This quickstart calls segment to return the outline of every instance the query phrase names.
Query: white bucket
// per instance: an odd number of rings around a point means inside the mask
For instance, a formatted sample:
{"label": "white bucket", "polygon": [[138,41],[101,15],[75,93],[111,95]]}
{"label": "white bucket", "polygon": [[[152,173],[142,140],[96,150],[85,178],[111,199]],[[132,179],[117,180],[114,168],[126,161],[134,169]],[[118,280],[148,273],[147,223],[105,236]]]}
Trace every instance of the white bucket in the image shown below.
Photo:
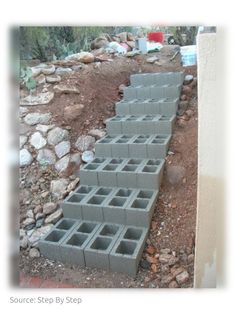
{"label": "white bucket", "polygon": [[189,45],[191,46],[186,46],[180,47],[181,59],[183,67],[184,66],[189,66],[196,65],[197,63],[197,58],[196,45]]}

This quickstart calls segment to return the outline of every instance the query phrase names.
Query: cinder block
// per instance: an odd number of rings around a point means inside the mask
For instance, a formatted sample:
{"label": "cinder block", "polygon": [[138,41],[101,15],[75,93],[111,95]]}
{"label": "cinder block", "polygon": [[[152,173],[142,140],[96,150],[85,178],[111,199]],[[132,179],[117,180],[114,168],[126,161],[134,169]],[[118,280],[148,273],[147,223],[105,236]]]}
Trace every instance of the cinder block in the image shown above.
{"label": "cinder block", "polygon": [[128,198],[124,197],[120,197],[116,196],[117,197],[114,197],[107,199],[104,205],[103,210],[104,221],[113,223],[122,224],[126,224],[126,213],[125,208],[128,202]]}
{"label": "cinder block", "polygon": [[117,186],[117,168],[120,166],[116,164],[108,164],[102,168],[98,175],[98,184],[104,186]]}
{"label": "cinder block", "polygon": [[164,160],[147,160],[139,169],[137,173],[137,187],[143,189],[159,189],[161,182],[164,166]]}
{"label": "cinder block", "polygon": [[184,79],[184,73],[182,72],[167,72],[165,73],[153,73],[139,74],[135,74],[131,75],[130,80],[131,86],[146,85],[154,85],[152,84],[159,85],[170,84],[175,85],[182,84]]}
{"label": "cinder block", "polygon": [[80,180],[82,184],[93,185],[98,185],[98,169],[100,166],[100,164],[92,163],[88,163],[90,164],[87,164],[83,167],[80,169],[79,174]]}
{"label": "cinder block", "polygon": [[122,134],[122,123],[125,119],[125,116],[122,116],[118,115],[114,117],[107,120],[106,121],[106,126],[108,134],[114,135],[115,134]]}
{"label": "cinder block", "polygon": [[132,158],[147,158],[147,146],[148,142],[151,138],[151,136],[149,135],[135,135],[133,140],[131,144],[129,144],[129,156]]}
{"label": "cinder block", "polygon": [[131,164],[126,164],[118,171],[117,176],[117,186],[122,187],[128,187],[133,188],[137,187],[137,170],[138,172],[139,165]]}
{"label": "cinder block", "polygon": [[67,264],[74,265],[78,265],[82,267],[85,267],[84,249],[91,240],[99,228],[101,224],[99,223],[85,221],[81,221],[77,226],[71,234],[64,239],[60,246],[61,256],[61,261]]}
{"label": "cinder block", "polygon": [[128,100],[137,99],[137,89],[135,88],[130,87],[126,87],[125,89],[124,87],[123,96],[125,100]]}
{"label": "cinder block", "polygon": [[[110,145],[112,157],[128,157],[129,155],[129,148],[128,143],[130,140],[130,136],[124,137],[126,136],[119,135],[119,138]],[[108,146],[109,148],[109,145]]]}
{"label": "cinder block", "polygon": [[89,195],[87,194],[83,194],[75,193],[74,191],[74,193],[65,199],[61,206],[63,210],[63,214],[65,218],[80,219],[82,219],[82,209],[81,209],[83,201]]}
{"label": "cinder block", "polygon": [[85,262],[87,267],[94,267],[109,270],[110,268],[109,256],[110,252],[121,233],[123,226],[119,225],[115,225],[103,224],[99,229],[87,246],[84,248]]}
{"label": "cinder block", "polygon": [[94,221],[98,221],[103,222],[103,204],[107,196],[97,195],[94,194],[87,198],[87,200],[83,203],[82,210],[82,215],[84,220]]}
{"label": "cinder block", "polygon": [[165,158],[168,148],[170,140],[170,135],[156,135],[150,139],[148,144],[147,147],[147,157],[153,159],[151,158],[156,158],[161,159]]}
{"label": "cinder block", "polygon": [[131,276],[135,277],[138,269],[139,262],[141,258],[145,243],[148,233],[148,228],[141,228],[130,226],[126,226],[123,230],[119,238],[115,244],[109,255],[110,265],[110,271],[125,273]]}
{"label": "cinder block", "polygon": [[113,142],[117,139],[116,138],[115,136],[106,135],[105,137],[96,142],[95,147],[95,151],[96,157],[112,157],[111,147],[107,147],[111,145],[111,142],[115,143]]}

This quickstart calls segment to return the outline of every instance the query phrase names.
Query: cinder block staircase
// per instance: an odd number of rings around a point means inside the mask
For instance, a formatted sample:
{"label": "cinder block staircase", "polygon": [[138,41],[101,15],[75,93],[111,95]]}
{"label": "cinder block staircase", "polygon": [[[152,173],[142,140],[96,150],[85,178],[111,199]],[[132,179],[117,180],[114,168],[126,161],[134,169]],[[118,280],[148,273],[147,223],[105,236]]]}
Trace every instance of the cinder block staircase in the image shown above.
{"label": "cinder block staircase", "polygon": [[116,104],[116,116],[107,120],[107,135],[95,144],[95,159],[80,170],[80,185],[73,193],[65,199],[62,205],[64,216],[39,243],[41,254],[48,258],[83,267],[95,267],[118,272],[123,272],[135,277],[144,247],[158,194],[163,172],[164,162],[171,136],[177,110],[179,97],[184,76],[181,72],[171,72],[167,73],[158,73],[136,74],[131,76],[131,86],[124,89],[124,99]]}

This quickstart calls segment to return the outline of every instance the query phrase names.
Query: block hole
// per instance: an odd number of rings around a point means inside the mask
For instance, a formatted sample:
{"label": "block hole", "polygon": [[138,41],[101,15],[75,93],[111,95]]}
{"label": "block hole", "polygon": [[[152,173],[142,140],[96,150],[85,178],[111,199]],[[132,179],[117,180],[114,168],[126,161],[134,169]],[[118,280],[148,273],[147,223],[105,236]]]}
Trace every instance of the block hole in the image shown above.
{"label": "block hole", "polygon": [[98,195],[106,195],[110,194],[112,189],[108,188],[106,188],[102,187],[104,188],[99,188],[99,190],[95,193]]}
{"label": "block hole", "polygon": [[153,193],[153,191],[143,190],[139,192],[137,196],[137,198],[142,198],[147,199],[145,198],[150,199],[152,197]]}
{"label": "block hole", "polygon": [[98,250],[106,250],[109,246],[112,240],[113,239],[107,238],[97,237],[90,247],[90,248]]}
{"label": "block hole", "polygon": [[86,233],[91,233],[93,231],[97,224],[93,223],[85,222],[83,222],[79,227],[77,230],[77,232]]}
{"label": "block hole", "polygon": [[114,198],[109,202],[109,206],[122,207],[126,201],[126,199],[124,198],[120,198],[116,197]]}
{"label": "block hole", "polygon": [[69,198],[68,202],[72,202],[77,203],[81,202],[85,196],[86,195],[73,194],[75,195],[73,195]]}
{"label": "block hole", "polygon": [[128,189],[120,189],[116,194],[116,196],[123,197],[128,197],[131,193],[132,191]]}
{"label": "block hole", "polygon": [[76,191],[76,193],[81,194],[88,194],[90,191],[91,193],[92,187],[88,186],[80,186]]}
{"label": "block hole", "polygon": [[124,171],[133,172],[137,170],[138,166],[136,165],[127,165],[123,167],[122,171]]}
{"label": "block hole", "polygon": [[71,236],[71,238],[65,243],[68,245],[76,246],[81,247],[88,237],[88,235],[82,234],[75,234]]}
{"label": "block hole", "polygon": [[93,196],[88,202],[88,204],[96,205],[100,205],[105,199],[105,197],[99,196]]}
{"label": "block hole", "polygon": [[157,171],[158,167],[159,166],[155,166],[153,165],[151,166],[145,166],[142,171],[142,172],[153,173]]}
{"label": "block hole", "polygon": [[52,231],[45,239],[45,241],[54,242],[59,242],[62,238],[64,236],[65,232],[56,230]]}
{"label": "block hole", "polygon": [[121,241],[116,250],[116,253],[126,255],[132,255],[134,252],[137,245],[136,243],[127,241]]}
{"label": "block hole", "polygon": [[118,232],[119,228],[117,225],[108,224],[110,225],[105,225],[102,230],[101,229],[100,235],[106,236],[110,236],[111,237],[113,236]]}
{"label": "block hole", "polygon": [[67,230],[69,230],[73,226],[75,225],[75,221],[67,219],[65,219],[61,221],[60,222],[57,226],[56,229]]}
{"label": "block hole", "polygon": [[124,239],[138,240],[140,239],[142,234],[142,230],[140,229],[132,228],[128,228],[126,232],[125,231]]}
{"label": "block hole", "polygon": [[148,205],[148,200],[136,199],[133,203],[131,207],[133,208],[140,209],[145,209]]}

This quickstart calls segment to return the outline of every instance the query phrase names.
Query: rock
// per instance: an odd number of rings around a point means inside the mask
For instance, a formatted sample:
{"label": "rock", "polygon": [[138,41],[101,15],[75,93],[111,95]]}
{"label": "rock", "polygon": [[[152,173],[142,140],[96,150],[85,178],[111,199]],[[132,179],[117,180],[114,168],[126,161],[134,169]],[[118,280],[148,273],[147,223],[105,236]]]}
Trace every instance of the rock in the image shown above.
{"label": "rock", "polygon": [[81,64],[77,65],[74,65],[71,67],[73,71],[77,72],[81,70],[82,68],[83,70],[83,65]]}
{"label": "rock", "polygon": [[152,255],[156,252],[156,248],[153,246],[149,246],[146,248],[146,252]]}
{"label": "rock", "polygon": [[161,267],[161,272],[164,274],[168,274],[169,272],[169,265],[167,264],[162,264]]}
{"label": "rock", "polygon": [[179,285],[186,283],[189,279],[189,275],[187,271],[186,270],[184,271],[178,275],[176,276],[176,280]]}
{"label": "rock", "polygon": [[107,37],[102,36],[100,37],[99,37],[95,39],[91,42],[91,48],[92,50],[97,49],[103,48],[107,46],[109,42],[106,38]]}
{"label": "rock", "polygon": [[70,155],[67,155],[63,157],[58,161],[56,162],[55,166],[56,170],[60,173],[66,170],[69,164],[70,159]]}
{"label": "rock", "polygon": [[122,94],[124,93],[124,89],[126,88],[126,85],[122,84],[119,86],[119,93]]}
{"label": "rock", "polygon": [[65,107],[64,112],[64,118],[68,121],[72,121],[78,118],[81,114],[83,109],[84,109],[84,105],[82,104],[75,104],[77,105],[73,105]]}
{"label": "rock", "polygon": [[23,226],[24,228],[29,225],[34,224],[35,224],[35,222],[34,218],[27,217],[23,222]]}
{"label": "rock", "polygon": [[21,117],[25,116],[28,112],[28,108],[26,107],[19,107],[19,116]]}
{"label": "rock", "polygon": [[21,228],[20,229],[19,233],[20,239],[24,239],[23,238],[26,234],[25,230]]}
{"label": "rock", "polygon": [[20,146],[20,150],[22,148],[27,141],[27,136],[21,135],[19,140]]}
{"label": "rock", "polygon": [[100,139],[106,135],[106,132],[102,130],[98,129],[93,129],[89,131],[88,134],[89,135],[93,137],[97,140]]}
{"label": "rock", "polygon": [[82,52],[74,54],[73,54],[66,57],[65,59],[66,61],[70,60],[68,61],[73,61],[85,63],[89,63],[94,62],[94,55],[92,53],[88,52]]}
{"label": "rock", "polygon": [[41,72],[45,75],[50,75],[54,73],[56,69],[54,65],[53,64],[51,65],[47,65],[41,69]]}
{"label": "rock", "polygon": [[127,32],[122,32],[120,33],[115,36],[120,38],[120,42],[127,42],[128,38],[127,40]]}
{"label": "rock", "polygon": [[127,44],[129,41],[133,41],[131,42],[135,41],[135,39],[134,35],[130,32],[128,32],[127,35]]}
{"label": "rock", "polygon": [[33,246],[43,237],[50,231],[53,226],[52,223],[51,225],[47,225],[35,230],[28,239],[31,245]]}
{"label": "rock", "polygon": [[24,118],[24,122],[29,125],[42,124],[48,124],[51,119],[52,116],[51,113],[28,113]]}
{"label": "rock", "polygon": [[180,101],[178,107],[178,115],[180,115],[180,116],[184,114],[184,113],[187,109],[189,105],[189,101]]}
{"label": "rock", "polygon": [[54,124],[50,125],[48,125],[38,124],[35,129],[39,131],[40,131],[45,134],[46,133],[51,129],[56,126]]}
{"label": "rock", "polygon": [[72,154],[70,160],[71,163],[75,163],[76,165],[80,165],[81,163],[80,153],[74,153],[76,154]]}
{"label": "rock", "polygon": [[168,286],[170,288],[178,288],[179,287],[175,280],[173,280],[173,282],[172,280]]}
{"label": "rock", "polygon": [[142,259],[140,263],[141,268],[146,269],[150,269],[150,263],[146,260]]}
{"label": "rock", "polygon": [[54,224],[62,217],[63,213],[63,212],[61,208],[59,209],[55,212],[48,216],[45,220],[45,224],[52,224],[50,223]]}
{"label": "rock", "polygon": [[186,270],[182,267],[172,267],[171,270],[171,272],[174,278],[178,275],[184,271]]}
{"label": "rock", "polygon": [[28,238],[29,237],[25,236],[20,240],[20,248],[26,249],[28,245]]}
{"label": "rock", "polygon": [[43,84],[47,83],[46,82],[46,79],[44,75],[42,74],[40,74],[40,75],[35,78],[37,79],[35,79],[38,85]]}
{"label": "rock", "polygon": [[182,94],[184,94],[191,97],[192,93],[192,88],[191,88],[188,86],[184,85],[182,88]]}
{"label": "rock", "polygon": [[134,49],[135,47],[135,41],[128,41],[126,42],[131,49]]}
{"label": "rock", "polygon": [[156,56],[153,56],[146,59],[147,64],[148,63],[151,63],[152,64],[160,59]]}
{"label": "rock", "polygon": [[161,263],[165,263],[169,265],[170,266],[175,264],[178,260],[179,259],[173,256],[174,255],[165,254],[161,254],[159,257],[159,262]]}
{"label": "rock", "polygon": [[57,83],[61,81],[61,76],[56,74],[51,76],[46,76],[46,82],[52,84]]}
{"label": "rock", "polygon": [[161,284],[166,285],[170,283],[173,279],[173,275],[172,274],[168,274],[168,275],[163,276],[161,280]]}
{"label": "rock", "polygon": [[185,175],[185,171],[186,171],[184,167],[180,166],[168,166],[166,170],[167,174],[167,178],[169,182],[173,185],[175,185],[182,181],[182,180]]}
{"label": "rock", "polygon": [[47,197],[49,194],[49,193],[50,192],[46,191],[42,193],[41,196],[43,199]]}
{"label": "rock", "polygon": [[46,139],[43,138],[41,134],[42,133],[36,132],[35,133],[31,135],[30,142],[31,145],[37,149],[41,149],[43,147],[47,144]]}
{"label": "rock", "polygon": [[57,127],[53,129],[48,133],[48,137],[47,139],[49,144],[52,145],[56,145],[62,141],[64,140],[68,140],[69,136],[69,132],[66,130],[62,129],[58,127]]}
{"label": "rock", "polygon": [[34,96],[33,95],[29,95],[24,98],[20,99],[20,105],[26,105],[30,106],[41,105],[48,104],[54,97],[54,93],[52,92],[41,92],[43,93],[38,93],[38,95]]}
{"label": "rock", "polygon": [[189,262],[187,263],[193,263],[194,261],[194,254],[190,254],[188,257],[187,261]]}
{"label": "rock", "polygon": [[31,209],[27,211],[26,216],[29,218],[33,218],[34,220],[34,214],[32,210]]}
{"label": "rock", "polygon": [[35,220],[37,221],[39,219],[44,218],[44,214],[42,212],[42,210],[36,214],[35,215]]}
{"label": "rock", "polygon": [[181,101],[186,101],[187,100],[187,96],[184,94],[182,94],[180,98]]}
{"label": "rock", "polygon": [[95,157],[93,152],[91,151],[84,151],[82,154],[82,161],[86,163],[89,163],[93,161],[94,157]]}
{"label": "rock", "polygon": [[192,117],[194,113],[194,111],[190,109],[185,112],[185,113],[188,117]]}
{"label": "rock", "polygon": [[47,165],[51,165],[55,164],[56,160],[56,156],[55,155],[51,150],[47,149],[41,149],[43,150],[39,150],[37,158],[37,162],[38,161],[40,165],[44,166]]}
{"label": "rock", "polygon": [[189,84],[189,87],[193,89],[194,88],[197,86],[197,78],[192,79],[194,80]]}
{"label": "rock", "polygon": [[163,248],[165,249],[161,249],[160,252],[162,254],[170,254],[171,252],[172,251],[168,248]]}
{"label": "rock", "polygon": [[67,74],[73,71],[72,70],[72,69],[68,67],[58,67],[55,72],[57,75],[62,75]]}
{"label": "rock", "polygon": [[32,76],[34,77],[38,76],[41,72],[41,68],[40,65],[38,66],[31,67]]}
{"label": "rock", "polygon": [[40,253],[38,249],[34,248],[31,248],[29,252],[29,257],[32,258],[39,258],[40,257]]}
{"label": "rock", "polygon": [[44,218],[38,218],[36,222],[36,223],[35,227],[38,228],[42,227],[42,226],[44,222]]}
{"label": "rock", "polygon": [[62,157],[70,152],[70,142],[68,141],[63,141],[61,142],[55,146],[55,151],[58,158],[62,158]]}
{"label": "rock", "polygon": [[178,120],[177,123],[179,127],[184,128],[186,125],[186,121],[185,120],[181,118],[181,119]]}
{"label": "rock", "polygon": [[190,84],[193,80],[194,79],[193,75],[186,75],[184,79],[184,85],[186,85]]}
{"label": "rock", "polygon": [[69,193],[73,190],[74,190],[78,183],[79,183],[80,179],[79,177],[77,178],[68,185],[67,190]]}
{"label": "rock", "polygon": [[51,202],[47,202],[49,203],[44,204],[43,209],[43,214],[46,215],[52,214],[57,208],[58,204],[57,206],[57,203]]}
{"label": "rock", "polygon": [[77,140],[75,144],[76,148],[80,151],[82,152],[93,149],[94,147],[95,142],[95,138],[91,136],[81,135]]}
{"label": "rock", "polygon": [[20,151],[19,159],[20,165],[20,167],[27,166],[31,164],[33,160],[33,157],[32,156],[27,149],[23,149],[21,150]]}
{"label": "rock", "polygon": [[65,191],[67,187],[69,182],[68,181],[68,180],[61,178],[63,179],[53,180],[51,182],[50,189],[53,195],[59,198]]}
{"label": "rock", "polygon": [[79,89],[74,86],[70,85],[62,84],[57,84],[59,85],[55,85],[53,89],[57,93],[63,94],[61,93],[68,94],[80,94],[80,93]]}

